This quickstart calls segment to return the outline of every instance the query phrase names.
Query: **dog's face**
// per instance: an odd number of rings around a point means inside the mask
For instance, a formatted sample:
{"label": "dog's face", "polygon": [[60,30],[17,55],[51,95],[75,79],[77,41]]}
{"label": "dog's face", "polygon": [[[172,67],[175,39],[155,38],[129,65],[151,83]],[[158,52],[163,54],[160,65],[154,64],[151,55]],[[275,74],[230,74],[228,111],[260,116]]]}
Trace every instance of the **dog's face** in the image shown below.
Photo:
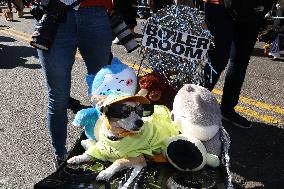
{"label": "dog's face", "polygon": [[[122,132],[126,130],[132,133],[136,133],[140,132],[142,128],[144,123],[141,116],[137,114],[137,112],[133,109],[137,109],[139,107],[140,103],[136,102],[126,102],[119,104],[122,105],[126,108],[132,109],[133,111],[128,111],[128,113],[124,116],[120,118],[109,116],[107,116],[108,120],[110,124],[113,129],[116,129],[116,131],[120,130]],[[128,114],[129,112],[129,116]]]}
{"label": "dog's face", "polygon": [[10,10],[6,9],[5,9],[3,13],[4,16],[7,21],[12,21],[13,19],[13,14]]}

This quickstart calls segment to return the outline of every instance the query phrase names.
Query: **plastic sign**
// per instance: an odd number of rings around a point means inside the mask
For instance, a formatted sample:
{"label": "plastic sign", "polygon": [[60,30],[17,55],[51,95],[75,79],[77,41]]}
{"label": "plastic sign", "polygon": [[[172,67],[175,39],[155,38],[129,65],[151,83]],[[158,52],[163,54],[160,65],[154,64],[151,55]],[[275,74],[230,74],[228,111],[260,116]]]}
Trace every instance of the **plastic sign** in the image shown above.
{"label": "plastic sign", "polygon": [[147,24],[145,28],[143,37],[142,42],[142,46],[148,48],[153,49],[174,55],[179,56],[186,59],[197,60],[202,60],[208,49],[210,44],[211,40],[207,38],[194,35],[176,30],[173,30],[155,25],[151,24]]}

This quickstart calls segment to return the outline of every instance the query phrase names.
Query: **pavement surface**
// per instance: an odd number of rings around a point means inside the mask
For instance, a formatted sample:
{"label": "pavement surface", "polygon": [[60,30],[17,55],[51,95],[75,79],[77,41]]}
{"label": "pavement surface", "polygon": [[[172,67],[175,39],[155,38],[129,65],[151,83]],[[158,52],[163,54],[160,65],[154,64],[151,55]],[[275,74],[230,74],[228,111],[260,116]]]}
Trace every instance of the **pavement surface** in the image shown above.
{"label": "pavement surface", "polygon": [[[33,185],[53,172],[52,155],[51,146],[46,126],[47,98],[45,85],[37,55],[36,50],[29,45],[30,36],[33,31],[34,21],[26,8],[24,18],[17,18],[12,22],[7,22],[0,12],[0,131],[0,189],[16,189],[33,188]],[[224,122],[224,126],[231,136],[231,144],[230,153],[234,188],[253,188],[284,189],[284,91],[284,61],[273,61],[267,57],[263,57],[262,43],[257,43],[251,58],[237,111],[253,122],[253,127],[249,129],[241,129]],[[71,96],[79,100],[84,105],[89,106],[90,102],[87,96],[87,87],[84,79],[86,72],[82,59],[78,55],[73,67]],[[113,53],[125,63],[138,65],[141,58],[137,50],[128,55],[123,46],[113,45]],[[67,143],[68,149],[72,146],[82,131],[80,128],[72,126],[71,122],[75,115],[72,110],[68,110],[69,123],[68,128],[68,139]],[[219,100],[222,94],[223,75],[213,92]],[[136,27],[136,32],[141,33],[140,28]],[[141,40],[141,35],[137,35],[137,40]]]}

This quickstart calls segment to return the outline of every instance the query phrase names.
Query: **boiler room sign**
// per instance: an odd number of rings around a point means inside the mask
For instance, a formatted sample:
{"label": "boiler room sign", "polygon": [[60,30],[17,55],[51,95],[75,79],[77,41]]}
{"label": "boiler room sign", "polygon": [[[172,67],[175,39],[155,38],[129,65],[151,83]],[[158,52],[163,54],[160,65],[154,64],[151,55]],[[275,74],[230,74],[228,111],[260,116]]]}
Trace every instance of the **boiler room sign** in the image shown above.
{"label": "boiler room sign", "polygon": [[150,24],[146,25],[142,41],[142,46],[148,48],[153,49],[181,57],[186,59],[195,60],[202,60],[208,49],[211,41],[207,38],[193,35],[188,33],[181,32],[177,30],[171,30],[167,28],[163,28],[156,25]]}

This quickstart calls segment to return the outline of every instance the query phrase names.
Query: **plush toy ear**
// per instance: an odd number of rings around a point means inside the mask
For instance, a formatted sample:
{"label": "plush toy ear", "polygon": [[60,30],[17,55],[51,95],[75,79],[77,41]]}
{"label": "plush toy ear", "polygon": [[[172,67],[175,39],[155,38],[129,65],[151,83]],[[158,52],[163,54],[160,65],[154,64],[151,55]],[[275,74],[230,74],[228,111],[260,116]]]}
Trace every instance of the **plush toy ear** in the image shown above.
{"label": "plush toy ear", "polygon": [[205,147],[200,140],[197,139],[193,137],[184,135],[178,135],[178,136],[170,138],[167,144],[165,152],[164,152],[166,157],[171,164],[176,168],[179,170],[184,171],[197,171],[201,169],[205,166],[206,162],[207,154]]}
{"label": "plush toy ear", "polygon": [[73,123],[74,126],[80,126],[84,127],[85,131],[85,133],[88,139],[90,139],[95,140],[96,138],[94,132],[94,128],[100,115],[100,111],[96,108],[86,108],[88,109],[83,109],[78,112],[77,113],[72,123]]}
{"label": "plush toy ear", "polygon": [[95,75],[91,74],[87,74],[85,80],[86,78],[86,82],[88,87],[88,96],[91,96],[92,85],[95,77]]}
{"label": "plush toy ear", "polygon": [[117,57],[113,57],[111,64],[113,65],[116,64],[123,64]]}

